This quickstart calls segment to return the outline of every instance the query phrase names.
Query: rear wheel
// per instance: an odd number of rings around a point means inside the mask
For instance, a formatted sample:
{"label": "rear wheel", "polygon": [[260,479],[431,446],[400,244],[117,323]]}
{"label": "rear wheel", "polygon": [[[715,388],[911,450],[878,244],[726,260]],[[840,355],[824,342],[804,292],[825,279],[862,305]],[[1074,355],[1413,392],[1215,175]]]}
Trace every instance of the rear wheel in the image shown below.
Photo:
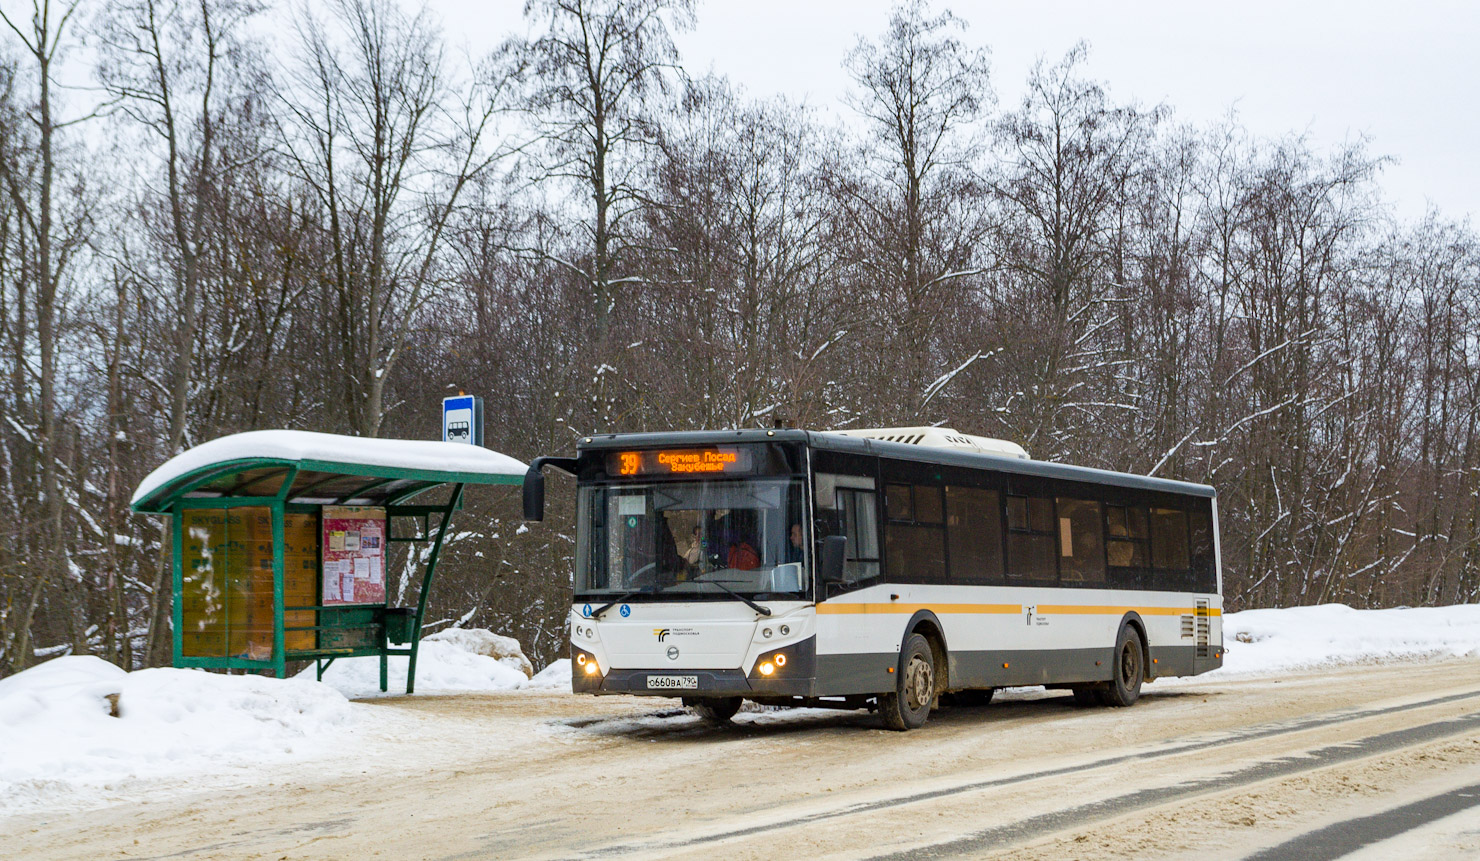
{"label": "rear wheel", "polygon": [[933,652],[926,638],[919,634],[912,634],[906,641],[901,651],[895,691],[880,696],[878,703],[880,713],[886,728],[901,731],[917,728],[926,722],[935,697],[935,665]]}
{"label": "rear wheel", "polygon": [[689,706],[707,723],[718,725],[726,724],[738,711],[742,702],[742,697],[707,697],[703,698],[684,698],[685,705]]}
{"label": "rear wheel", "polygon": [[1140,638],[1134,628],[1127,626],[1122,629],[1116,645],[1111,680],[1100,692],[1101,701],[1106,705],[1121,707],[1129,706],[1138,700],[1145,673],[1145,657]]}

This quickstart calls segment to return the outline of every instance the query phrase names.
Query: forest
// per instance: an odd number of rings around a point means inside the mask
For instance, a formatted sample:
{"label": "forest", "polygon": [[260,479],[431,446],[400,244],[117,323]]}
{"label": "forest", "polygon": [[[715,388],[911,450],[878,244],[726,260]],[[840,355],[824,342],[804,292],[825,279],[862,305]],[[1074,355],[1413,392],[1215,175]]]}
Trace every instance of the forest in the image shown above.
{"label": "forest", "polygon": [[[119,0],[69,3],[37,0],[0,6],[0,640],[0,677],[59,654],[95,654],[127,668],[170,662],[168,526],[127,508],[138,481],[175,453],[225,434],[274,427],[415,440],[438,438],[442,397],[464,391],[486,398],[486,446],[522,459],[572,452],[579,436],[599,432],[769,426],[778,420],[813,429],[939,424],[1023,444],[1034,458],[1209,483],[1220,493],[1226,607],[1444,605],[1480,601],[1480,242],[1467,219],[1436,212],[1404,221],[1382,193],[1380,141],[1319,150],[1299,135],[1255,136],[1232,114],[1211,126],[1180,122],[1174,107],[1116,100],[1085,45],[1024,70],[992,67],[990,49],[944,8],[909,0],[838,60],[852,80],[844,117],[687,71],[673,41],[703,14],[691,0],[528,0],[520,33],[478,55],[452,49],[446,22],[401,0]],[[514,491],[471,493],[442,561],[427,630],[476,625],[518,638],[537,667],[565,654],[573,543],[570,484],[552,476],[549,520],[524,526]],[[997,100],[1005,80],[1027,81],[1020,102]]]}

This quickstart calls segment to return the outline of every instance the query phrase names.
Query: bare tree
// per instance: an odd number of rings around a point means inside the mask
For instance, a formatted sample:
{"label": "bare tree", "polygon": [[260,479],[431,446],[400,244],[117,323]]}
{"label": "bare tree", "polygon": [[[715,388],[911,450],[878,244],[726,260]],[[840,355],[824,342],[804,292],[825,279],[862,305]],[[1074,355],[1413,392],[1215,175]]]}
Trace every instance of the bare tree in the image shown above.
{"label": "bare tree", "polygon": [[40,510],[32,582],[19,613],[12,619],[8,647],[13,670],[24,669],[30,659],[32,619],[48,585],[65,575],[67,564],[61,428],[58,422],[58,354],[61,343],[62,289],[73,257],[85,239],[86,218],[80,211],[62,212],[68,193],[59,186],[66,178],[58,164],[60,131],[84,119],[60,120],[56,91],[57,66],[77,4],[55,9],[49,0],[36,0],[24,29],[2,10],[0,17],[24,48],[35,84],[25,116],[34,135],[34,163],[31,150],[12,141],[0,142],[0,171],[25,238],[22,245],[34,284],[34,347],[38,369],[34,447],[39,478]]}
{"label": "bare tree", "polygon": [[894,9],[886,33],[878,43],[861,39],[844,62],[857,88],[849,102],[868,124],[867,177],[845,197],[866,244],[861,255],[880,307],[890,310],[884,324],[899,336],[891,351],[905,357],[903,382],[906,393],[897,420],[912,421],[930,395],[925,388],[938,357],[932,354],[938,325],[945,317],[950,295],[962,293],[959,280],[978,274],[977,252],[987,221],[977,171],[986,131],[981,122],[993,103],[987,50],[969,47],[956,36],[966,25],[948,12],[932,17],[927,0],[912,0]]}
{"label": "bare tree", "polygon": [[289,117],[284,126],[284,142],[299,179],[311,190],[324,216],[323,231],[331,251],[326,277],[334,292],[334,314],[348,427],[365,436],[378,436],[385,411],[385,387],[417,312],[436,283],[437,254],[444,231],[467,182],[507,152],[488,143],[505,88],[521,69],[507,64],[495,67],[462,94],[450,90],[440,36],[426,11],[408,18],[392,0],[338,0],[330,26],[304,8],[301,18],[301,63],[284,95]]}
{"label": "bare tree", "polygon": [[693,19],[693,0],[529,0],[524,14],[543,23],[545,30],[530,46],[534,88],[528,100],[548,147],[541,168],[543,175],[569,183],[573,193],[589,202],[585,215],[577,218],[585,261],[568,263],[590,292],[593,329],[598,342],[604,341],[619,286],[635,276],[620,270],[624,256],[623,225],[638,202],[637,184],[642,172],[640,153],[654,141],[653,128],[646,113],[648,93],[663,84],[663,73],[679,59],[669,29],[689,26]]}
{"label": "bare tree", "polygon": [[[141,0],[110,6],[100,25],[104,40],[98,78],[131,122],[158,140],[167,209],[167,287],[161,292],[174,317],[166,336],[170,340],[168,426],[165,455],[174,455],[185,448],[195,402],[192,397],[194,360],[199,341],[197,328],[212,190],[221,168],[216,163],[220,70],[235,47],[234,33],[254,8],[237,0]],[[152,663],[167,659],[167,621],[170,610],[166,586],[167,561],[161,553],[153,578],[150,638],[145,651]]]}
{"label": "bare tree", "polygon": [[1068,440],[1097,426],[1106,411],[1131,407],[1099,399],[1087,380],[1113,369],[1113,345],[1104,341],[1111,320],[1106,303],[1113,282],[1119,210],[1127,195],[1129,183],[1143,171],[1149,134],[1158,114],[1112,104],[1101,85],[1082,76],[1088,48],[1081,43],[1056,65],[1034,67],[1022,105],[999,122],[997,141],[1005,159],[995,192],[1003,207],[997,253],[1003,261],[1003,287],[1013,293],[1003,312],[1004,342],[1022,345],[1017,358],[1027,365],[1024,382],[1010,397],[1003,415],[1012,433],[1044,456],[1056,456],[1072,445]]}

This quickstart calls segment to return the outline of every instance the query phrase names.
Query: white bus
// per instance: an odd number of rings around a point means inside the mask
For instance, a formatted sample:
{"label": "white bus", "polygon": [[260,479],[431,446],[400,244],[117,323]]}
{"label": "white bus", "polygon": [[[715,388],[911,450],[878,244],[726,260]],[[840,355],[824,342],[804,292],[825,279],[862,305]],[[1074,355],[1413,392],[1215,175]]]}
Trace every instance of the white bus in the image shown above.
{"label": "white bus", "polygon": [[571,633],[573,690],[582,693],[679,697],[710,721],[727,721],[746,698],[761,704],[876,709],[888,727],[904,730],[922,725],[943,696],[957,703],[987,703],[998,687],[1039,685],[1070,690],[1079,704],[1132,705],[1147,679],[1203,673],[1222,665],[1221,584],[1215,490],[1207,486],[1030,460],[1020,447],[935,427],[836,432],[787,429],[605,435],[581,439],[575,457],[538,457],[525,478],[525,517],[543,518],[543,467],[559,468],[577,479],[577,539]]}

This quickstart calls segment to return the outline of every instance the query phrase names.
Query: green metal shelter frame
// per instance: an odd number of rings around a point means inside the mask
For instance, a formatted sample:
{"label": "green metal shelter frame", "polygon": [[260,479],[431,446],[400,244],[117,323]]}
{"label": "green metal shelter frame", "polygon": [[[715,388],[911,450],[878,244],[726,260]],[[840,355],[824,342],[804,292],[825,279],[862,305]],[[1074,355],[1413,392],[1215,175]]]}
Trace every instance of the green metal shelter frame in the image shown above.
{"label": "green metal shelter frame", "polygon": [[[426,468],[428,446],[452,446],[452,454],[469,447],[455,443],[405,441],[416,448],[415,466],[390,466],[315,458],[303,459],[274,454],[258,457],[240,457],[241,445],[231,448],[231,458],[218,461],[194,457],[188,467],[155,486],[147,478],[130,506],[136,512],[171,516],[173,664],[177,667],[271,670],[277,678],[285,678],[288,661],[315,661],[318,677],[339,657],[379,656],[381,691],[388,690],[388,660],[391,655],[408,656],[406,693],[413,693],[420,635],[439,556],[454,512],[461,508],[466,485],[521,484],[524,465],[485,449],[482,454],[508,462],[482,472],[469,469],[466,458],[450,458],[449,469]],[[200,509],[267,508],[272,518],[272,650],[269,658],[240,655],[185,655],[182,643],[184,627],[184,511]],[[321,596],[311,605],[285,606],[284,523],[288,514],[312,514],[319,518],[318,540],[322,539],[322,508],[326,506],[359,506],[385,508],[387,553],[396,544],[430,542],[415,609],[389,607],[389,589],[385,604],[324,605]],[[313,649],[287,649],[287,633],[312,631]],[[313,611],[315,625],[284,627],[285,612]],[[444,504],[415,503],[413,499],[441,487],[451,488]],[[317,552],[316,584],[323,583],[322,547]],[[406,534],[397,534],[396,523],[418,525]],[[360,438],[343,438],[350,450]],[[255,434],[289,434],[269,430]],[[400,441],[378,440],[377,445]]]}

